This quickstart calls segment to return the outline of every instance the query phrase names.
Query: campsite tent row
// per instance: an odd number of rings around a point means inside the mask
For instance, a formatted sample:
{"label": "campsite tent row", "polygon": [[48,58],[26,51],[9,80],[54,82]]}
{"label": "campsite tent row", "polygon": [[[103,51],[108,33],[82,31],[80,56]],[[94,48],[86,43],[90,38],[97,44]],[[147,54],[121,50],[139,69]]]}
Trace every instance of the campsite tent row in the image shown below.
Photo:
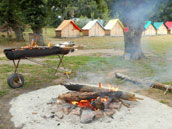
{"label": "campsite tent row", "polygon": [[164,23],[165,22],[156,22],[152,23],[151,21],[146,21],[145,24],[144,28],[145,30],[143,33],[144,36],[155,35],[161,35],[172,34],[172,21],[168,21]]}
{"label": "campsite tent row", "polygon": [[[60,24],[56,30],[56,37],[79,37],[82,30],[83,36],[96,36],[94,37],[103,36],[123,36],[124,34],[124,26],[120,20],[118,19],[113,19],[115,20],[110,20],[104,28],[101,23],[97,20],[94,20],[89,22],[81,29],[71,20],[65,20]],[[151,21],[147,21],[146,23],[145,21],[145,25],[144,27],[145,31],[143,33],[144,36],[160,34],[166,34],[171,33],[172,35],[172,22],[169,21],[164,24],[163,22],[154,22],[153,25]]]}
{"label": "campsite tent row", "polygon": [[95,36],[95,37],[99,36],[103,36],[107,35],[112,36],[123,36],[123,32],[124,28],[123,24],[121,23],[119,19],[114,19],[116,20],[110,20],[106,26],[104,28],[102,25],[98,20],[89,21],[82,29],[82,31],[72,20],[65,20],[59,25],[55,31],[56,31],[56,37],[79,37],[80,35],[81,30],[84,36]]}

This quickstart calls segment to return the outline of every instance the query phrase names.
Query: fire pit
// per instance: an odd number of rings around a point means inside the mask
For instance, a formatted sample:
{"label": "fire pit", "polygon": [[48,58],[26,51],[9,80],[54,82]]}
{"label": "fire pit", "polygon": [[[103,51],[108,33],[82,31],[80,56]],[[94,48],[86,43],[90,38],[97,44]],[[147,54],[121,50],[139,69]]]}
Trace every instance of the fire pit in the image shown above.
{"label": "fire pit", "polygon": [[[133,94],[127,92],[121,91],[114,87],[109,84],[108,85],[108,89],[104,88],[102,88],[102,84],[100,82],[99,87],[98,87],[85,84],[80,84],[70,83],[68,84],[63,84],[67,89],[72,91],[74,92],[70,92],[64,93],[58,96],[57,103],[58,109],[62,109],[60,110],[65,114],[67,114],[72,113],[72,114],[80,116],[80,122],[86,124],[84,123],[88,123],[92,121],[96,118],[96,119],[101,118],[105,116],[112,117],[113,119],[113,114],[118,110],[120,109],[122,105],[129,107],[130,105],[124,102],[124,100],[137,102],[135,101],[144,99],[137,97]],[[60,117],[62,116],[57,116]]]}
{"label": "fire pit", "polygon": [[[144,100],[136,102],[131,102],[122,100],[130,104],[130,109],[125,106],[121,105],[120,110],[116,110],[115,114],[108,118],[105,114],[102,118],[95,118],[87,124],[83,124],[79,121],[81,121],[81,115],[77,115],[77,111],[72,111],[67,115],[58,107],[63,107],[59,104],[57,104],[57,98],[61,95],[71,91],[67,90],[64,86],[60,85],[56,86],[52,86],[45,88],[22,94],[14,98],[10,101],[10,108],[11,120],[14,124],[16,128],[31,129],[39,129],[37,128],[46,129],[75,129],[114,129],[112,128],[121,129],[171,129],[172,115],[172,111],[170,107],[152,99],[147,97],[143,96],[137,94],[138,97],[144,98]],[[64,103],[63,110],[65,110],[68,106],[73,104],[66,103],[66,106]],[[82,110],[86,110],[84,108],[76,107],[75,108],[80,110],[82,115]],[[92,87],[99,87],[95,85],[88,85]],[[96,111],[89,109],[87,109],[93,113]],[[106,111],[102,111],[103,113]],[[22,104],[22,109],[21,107]]]}
{"label": "fire pit", "polygon": [[[37,46],[37,44],[36,43],[32,43],[32,44],[25,47],[17,48],[12,48],[6,49],[5,48],[4,53],[9,60],[12,60],[14,65],[15,69],[14,73],[8,77],[7,81],[9,86],[12,88],[18,88],[23,86],[24,84],[24,78],[22,74],[19,74],[18,70],[19,64],[21,59],[26,59],[35,63],[42,65],[47,66],[56,70],[55,73],[56,73],[61,64],[64,67],[63,61],[64,55],[68,54],[69,52],[73,52],[77,47],[74,46],[75,44],[71,42],[64,42],[66,43],[56,44],[56,46],[50,46],[50,44],[47,46]],[[39,57],[49,56],[52,55],[58,55],[59,61],[58,65],[57,63],[57,68],[55,68],[37,61],[35,61],[32,59],[30,58]],[[65,73],[67,76],[68,77],[69,72],[65,72]]]}

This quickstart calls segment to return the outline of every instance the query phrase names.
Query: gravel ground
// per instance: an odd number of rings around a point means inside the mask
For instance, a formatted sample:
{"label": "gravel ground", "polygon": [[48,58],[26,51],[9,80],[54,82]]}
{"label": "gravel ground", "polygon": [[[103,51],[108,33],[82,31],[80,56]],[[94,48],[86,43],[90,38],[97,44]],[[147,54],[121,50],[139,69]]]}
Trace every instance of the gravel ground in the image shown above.
{"label": "gravel ground", "polygon": [[45,88],[27,93],[21,95],[17,97],[12,99],[10,103],[11,105],[10,112],[12,116],[11,120],[14,122],[15,127],[23,127],[23,129],[69,129],[67,128],[76,129],[89,129],[87,128],[94,129],[113,129],[111,128],[123,129],[172,129],[172,108],[171,108],[152,99],[143,96],[137,95],[138,97],[142,97],[145,99],[136,103],[132,103],[132,108],[127,108],[123,106],[118,112],[113,115],[114,119],[106,117],[98,120],[93,121],[92,123],[86,124],[81,124],[78,116],[71,115],[67,115],[62,119],[55,118],[51,118],[50,115],[53,109],[52,105],[46,103],[51,102],[53,98],[56,98],[60,94],[68,91],[62,86],[50,86],[52,87]]}

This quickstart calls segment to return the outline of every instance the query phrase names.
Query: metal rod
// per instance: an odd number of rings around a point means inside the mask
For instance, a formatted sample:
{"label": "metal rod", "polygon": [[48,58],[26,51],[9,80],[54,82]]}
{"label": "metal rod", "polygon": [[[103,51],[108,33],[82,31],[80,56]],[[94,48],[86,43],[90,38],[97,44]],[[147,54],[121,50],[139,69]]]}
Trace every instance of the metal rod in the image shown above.
{"label": "metal rod", "polygon": [[55,70],[57,69],[47,64],[43,63],[39,61],[33,60],[35,59],[27,58],[26,59],[37,64],[44,66],[46,66]]}
{"label": "metal rod", "polygon": [[13,63],[15,68],[15,73],[17,74],[19,81],[20,84],[22,84],[22,82],[18,72],[19,62],[20,64],[20,58],[17,62],[17,65],[16,63],[13,59]]}
{"label": "metal rod", "polygon": [[61,55],[58,55],[59,59],[59,62],[56,69],[55,73],[56,75],[57,71],[61,64],[62,64],[63,68],[65,69],[63,62],[64,55],[60,56]]}
{"label": "metal rod", "polygon": [[16,65],[16,63],[13,59],[13,63],[15,68],[15,73],[19,72],[18,71],[19,64],[20,62],[20,58],[17,63]]}

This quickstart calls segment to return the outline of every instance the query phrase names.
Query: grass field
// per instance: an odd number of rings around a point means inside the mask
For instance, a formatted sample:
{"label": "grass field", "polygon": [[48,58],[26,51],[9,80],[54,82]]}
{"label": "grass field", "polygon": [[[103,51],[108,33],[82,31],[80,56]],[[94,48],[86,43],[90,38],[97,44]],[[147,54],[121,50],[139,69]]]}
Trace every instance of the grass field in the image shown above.
{"label": "grass field", "polygon": [[[142,37],[142,44],[143,50],[146,54],[146,58],[136,61],[129,61],[125,60],[120,56],[112,56],[108,57],[104,56],[97,56],[93,55],[89,56],[81,56],[65,57],[64,61],[65,63],[65,67],[72,70],[71,79],[75,79],[82,80],[88,82],[90,79],[87,74],[94,73],[95,76],[100,77],[108,77],[109,73],[113,73],[116,71],[126,70],[126,74],[137,78],[154,80],[160,82],[168,84],[172,84],[172,69],[171,64],[172,60],[171,56],[172,54],[171,49],[172,51],[172,35],[166,35],[162,36],[158,36]],[[67,81],[63,73],[61,73],[54,77],[54,70],[49,68],[48,69],[44,67],[37,65],[23,64],[19,66],[19,71],[24,75],[25,79],[25,86],[21,89],[25,90],[26,89],[34,89],[33,87],[40,88],[44,86],[55,85]],[[73,41],[78,45],[82,45],[86,49],[105,49],[112,48],[116,50],[123,50],[124,46],[123,37],[84,37],[67,39],[67,38],[63,39],[55,38],[54,28],[48,28],[46,34],[44,30],[44,39],[46,43],[50,42],[55,43],[66,41]],[[6,65],[0,64],[0,96],[11,94],[14,90],[8,87],[6,81],[7,77],[14,71],[13,65]],[[159,90],[149,89],[139,93],[149,96],[156,99],[161,102],[172,106],[172,101],[170,98],[172,95],[168,93],[164,98],[163,92]],[[26,43],[21,43],[23,42],[18,43],[13,40],[0,38],[0,48],[1,54],[4,47],[22,46],[28,43],[28,33],[32,31],[28,29],[25,33]],[[44,61],[51,65],[55,65],[56,63],[52,55],[49,59]],[[121,84],[121,82],[115,82],[112,76],[111,78],[106,80],[112,83]],[[0,62],[8,59],[4,57],[0,57]]]}

